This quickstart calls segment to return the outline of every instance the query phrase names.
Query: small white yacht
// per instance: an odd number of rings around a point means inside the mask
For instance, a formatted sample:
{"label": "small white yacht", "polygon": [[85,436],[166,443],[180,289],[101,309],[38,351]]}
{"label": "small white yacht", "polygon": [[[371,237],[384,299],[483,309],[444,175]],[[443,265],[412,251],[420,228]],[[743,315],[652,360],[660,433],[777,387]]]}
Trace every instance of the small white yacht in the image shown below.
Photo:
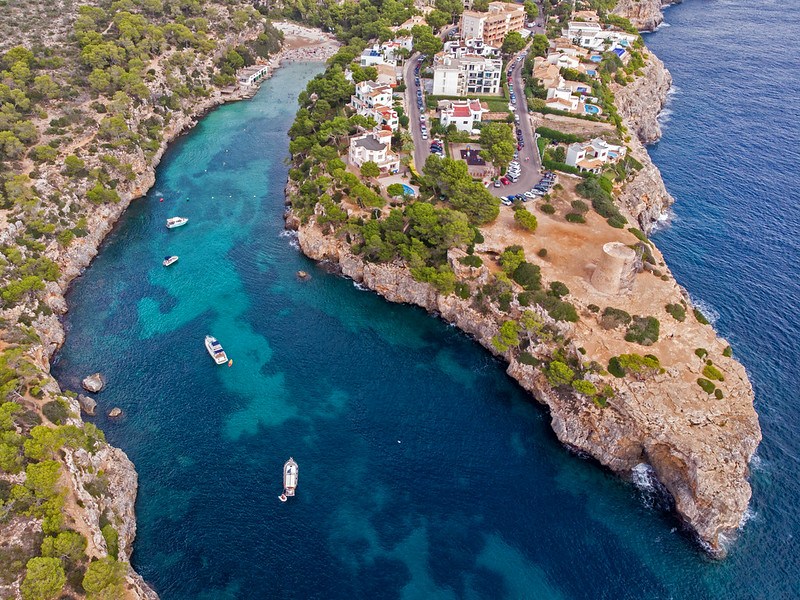
{"label": "small white yacht", "polygon": [[176,228],[184,225],[188,222],[188,218],[182,217],[172,217],[167,219],[166,225],[168,229]]}
{"label": "small white yacht", "polygon": [[205,347],[210,355],[218,365],[224,364],[228,362],[228,358],[224,350],[218,340],[212,336],[208,335],[205,338]]}
{"label": "small white yacht", "polygon": [[163,261],[163,266],[167,267],[173,264],[178,261],[179,257],[175,255],[171,256],[166,256]]}

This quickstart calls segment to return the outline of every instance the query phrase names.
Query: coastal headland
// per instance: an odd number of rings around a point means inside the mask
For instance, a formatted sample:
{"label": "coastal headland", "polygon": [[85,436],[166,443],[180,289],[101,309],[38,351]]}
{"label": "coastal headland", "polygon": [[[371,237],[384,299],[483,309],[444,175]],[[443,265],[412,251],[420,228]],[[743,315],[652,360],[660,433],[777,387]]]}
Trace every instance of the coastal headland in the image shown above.
{"label": "coastal headland", "polygon": [[[455,163],[431,155],[410,179],[422,196],[439,193],[439,210],[421,212],[391,196],[383,204],[369,192],[385,193],[381,185],[358,186],[351,163],[343,173],[335,160],[321,165],[305,147],[310,127],[294,140],[295,162],[286,191],[291,203],[286,226],[297,231],[301,251],[393,302],[416,304],[464,331],[508,364],[507,373],[549,410],[553,431],[563,444],[631,480],[663,490],[682,523],[711,555],[722,558],[744,519],[750,497],[749,464],[762,436],[746,371],[670,272],[661,254],[646,235],[667,212],[673,201],[644,147],[660,138],[659,117],[672,81],[661,60],[641,46],[642,66],[630,77],[608,82],[621,126],[573,117],[555,110],[532,114],[532,126],[579,139],[623,137],[629,155],[639,164],[607,187],[619,213],[602,204],[591,190],[592,177],[558,174],[559,185],[542,200],[500,207],[496,214],[459,197],[458,186],[470,186],[443,172]],[[661,2],[619,4],[615,14],[634,17],[642,28],[653,29],[660,21],[644,9],[661,10]],[[468,212],[474,235],[457,227],[448,206]],[[596,211],[587,211],[584,200],[590,199]],[[473,199],[486,193],[470,187]]]}

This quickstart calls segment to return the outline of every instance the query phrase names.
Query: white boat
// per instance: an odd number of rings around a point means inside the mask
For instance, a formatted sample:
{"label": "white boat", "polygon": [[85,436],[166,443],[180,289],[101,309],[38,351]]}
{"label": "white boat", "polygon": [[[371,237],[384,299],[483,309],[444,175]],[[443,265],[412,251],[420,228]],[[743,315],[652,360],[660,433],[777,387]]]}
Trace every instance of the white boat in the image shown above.
{"label": "white boat", "polygon": [[284,491],[279,498],[282,502],[286,502],[289,497],[293,497],[298,483],[299,475],[299,465],[291,458],[284,464],[283,471],[283,479]]}
{"label": "white boat", "polygon": [[205,346],[209,354],[214,360],[216,364],[220,365],[228,362],[228,358],[224,350],[218,340],[212,336],[208,335],[205,338]]}
{"label": "white boat", "polygon": [[167,228],[171,229],[179,227],[184,225],[188,222],[188,218],[182,217],[172,217],[167,219],[166,224]]}
{"label": "white boat", "polygon": [[174,255],[172,256],[166,256],[163,261],[163,266],[167,267],[173,264],[178,261],[179,257]]}

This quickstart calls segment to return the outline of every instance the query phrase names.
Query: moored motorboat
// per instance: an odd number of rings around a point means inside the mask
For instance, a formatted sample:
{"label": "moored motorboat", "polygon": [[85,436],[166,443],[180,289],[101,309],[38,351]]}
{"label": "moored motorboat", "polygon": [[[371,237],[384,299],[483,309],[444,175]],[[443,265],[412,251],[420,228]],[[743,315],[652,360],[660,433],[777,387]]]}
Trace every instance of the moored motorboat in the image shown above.
{"label": "moored motorboat", "polygon": [[291,458],[284,464],[283,471],[283,479],[284,491],[279,498],[282,502],[286,502],[289,497],[293,497],[298,483],[299,475],[299,465]]}
{"label": "moored motorboat", "polygon": [[163,261],[163,266],[167,267],[173,264],[178,261],[179,257],[175,255],[171,256],[166,256]]}
{"label": "moored motorboat", "polygon": [[210,356],[214,359],[215,363],[219,365],[227,363],[229,360],[223,348],[217,339],[212,336],[208,335],[205,338],[205,346]]}
{"label": "moored motorboat", "polygon": [[188,218],[182,217],[172,217],[167,219],[166,225],[168,229],[176,228],[184,225],[188,222]]}

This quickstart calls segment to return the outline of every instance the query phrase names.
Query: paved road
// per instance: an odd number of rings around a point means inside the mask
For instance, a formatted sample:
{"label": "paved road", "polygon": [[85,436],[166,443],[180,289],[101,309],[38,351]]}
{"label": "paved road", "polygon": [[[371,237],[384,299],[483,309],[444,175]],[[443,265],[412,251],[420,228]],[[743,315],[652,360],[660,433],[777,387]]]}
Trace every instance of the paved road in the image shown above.
{"label": "paved road", "polygon": [[404,68],[404,80],[406,84],[405,100],[406,108],[406,113],[409,118],[409,129],[413,139],[414,149],[414,164],[420,174],[430,151],[430,138],[423,141],[420,126],[420,112],[418,108],[416,91],[419,89],[415,84],[415,76],[414,72],[419,54],[415,53],[408,59]]}

